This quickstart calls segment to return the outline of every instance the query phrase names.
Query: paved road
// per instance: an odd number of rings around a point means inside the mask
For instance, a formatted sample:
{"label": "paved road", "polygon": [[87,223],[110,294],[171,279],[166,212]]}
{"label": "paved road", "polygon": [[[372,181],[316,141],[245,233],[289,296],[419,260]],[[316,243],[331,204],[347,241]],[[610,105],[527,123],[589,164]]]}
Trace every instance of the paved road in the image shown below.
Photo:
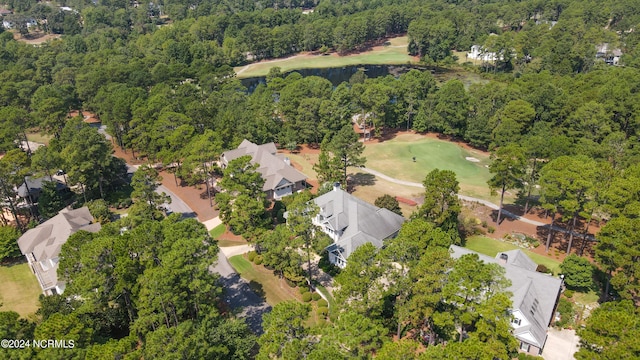
{"label": "paved road", "polygon": [[[376,176],[382,179],[396,184],[425,189],[422,183],[411,182],[393,178],[375,170],[364,167],[359,169]],[[551,225],[537,221],[528,219],[512,213],[503,209],[501,214],[515,220],[530,224],[538,227],[549,228]],[[476,202],[495,210],[499,210],[499,206],[486,200],[463,195],[458,194],[458,198],[464,201],[472,202]],[[553,226],[553,231],[569,233],[567,229],[561,227]],[[573,232],[574,236],[582,238],[583,234],[581,233]],[[587,236],[589,240],[593,241],[596,239],[592,236]]]}
{"label": "paved road", "polygon": [[[219,251],[217,265],[209,267],[211,271],[216,272],[220,274],[220,282],[224,289],[224,300],[239,317],[244,318],[252,331],[257,334],[262,334],[262,315],[271,310],[270,306],[250,288],[248,282],[240,277],[230,265],[227,257],[223,251]],[[183,217],[192,217],[197,218],[195,212],[183,201],[174,193],[164,186],[160,185],[156,191],[160,193],[164,193],[170,196],[172,200],[171,204],[165,204],[172,212],[181,213]],[[128,173],[134,173],[138,166],[127,164],[127,169]]]}

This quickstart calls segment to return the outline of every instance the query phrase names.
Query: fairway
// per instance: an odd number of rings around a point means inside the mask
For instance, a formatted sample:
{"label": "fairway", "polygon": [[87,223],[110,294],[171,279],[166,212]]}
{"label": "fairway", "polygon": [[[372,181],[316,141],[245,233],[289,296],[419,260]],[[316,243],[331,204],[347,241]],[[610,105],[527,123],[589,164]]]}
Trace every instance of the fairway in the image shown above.
{"label": "fairway", "polygon": [[[437,139],[431,138],[416,134],[400,134],[394,139],[380,143],[366,144],[364,154],[366,158],[366,167],[370,168],[397,179],[421,183],[429,172],[435,169],[448,170],[455,172],[461,188],[460,194],[486,199],[493,200],[486,182],[491,176],[487,167],[489,163],[489,156],[479,151],[469,151],[454,143]],[[477,159],[477,162],[467,160],[468,157]]]}
{"label": "fairway", "polygon": [[0,266],[0,283],[3,285],[0,288],[0,301],[2,304],[0,311],[14,311],[24,318],[36,312],[39,306],[38,298],[42,291],[35,276],[27,263],[22,263],[5,266]]}
{"label": "fairway", "polygon": [[335,53],[325,55],[305,53],[286,58],[264,61],[234,68],[238,78],[245,78],[262,76],[266,76],[272,67],[280,67],[282,72],[287,72],[293,70],[311,68],[330,68],[347,66],[352,65],[383,65],[416,63],[417,59],[409,55],[407,51],[408,41],[408,36],[393,38],[388,40],[389,45],[385,46],[380,46],[368,51],[356,54],[341,56]]}

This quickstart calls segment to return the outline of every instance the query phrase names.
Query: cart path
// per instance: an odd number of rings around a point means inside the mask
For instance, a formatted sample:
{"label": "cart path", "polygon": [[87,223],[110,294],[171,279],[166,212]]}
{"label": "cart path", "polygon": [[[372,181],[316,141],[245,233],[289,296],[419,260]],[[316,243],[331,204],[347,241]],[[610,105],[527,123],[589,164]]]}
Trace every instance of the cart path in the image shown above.
{"label": "cart path", "polygon": [[[378,171],[364,167],[360,167],[361,170],[385,180],[396,184],[425,189],[424,188],[423,184],[419,183],[402,180],[390,177]],[[540,227],[550,228],[550,225],[539,221],[531,220],[515,214],[503,209],[502,214],[515,220]],[[489,201],[473,197],[458,194],[458,198],[464,201],[471,202],[476,202],[495,210],[499,210],[499,206]],[[569,230],[554,225],[551,230],[555,231],[569,233]],[[574,236],[582,238],[583,234],[581,233],[574,232]],[[593,241],[594,239],[593,235],[589,235],[588,238]]]}

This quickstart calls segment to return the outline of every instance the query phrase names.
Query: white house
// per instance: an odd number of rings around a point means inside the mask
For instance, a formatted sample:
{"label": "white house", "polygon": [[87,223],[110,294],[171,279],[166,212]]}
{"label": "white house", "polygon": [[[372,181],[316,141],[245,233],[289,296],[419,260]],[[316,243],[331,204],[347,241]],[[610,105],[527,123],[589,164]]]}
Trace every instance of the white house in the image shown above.
{"label": "white house", "polygon": [[251,155],[251,163],[260,165],[257,170],[265,181],[263,187],[268,199],[279,199],[283,197],[299,191],[304,190],[307,186],[306,182],[307,176],[303,174],[294,168],[287,157],[276,155],[277,149],[273,142],[267,144],[257,145],[245,139],[236,149],[224,152],[221,157],[221,167],[226,168],[229,162],[242,156]]}
{"label": "white house", "polygon": [[537,264],[519,249],[500,253],[494,258],[458,246],[452,245],[450,248],[453,258],[458,258],[467,254],[477,254],[484,263],[496,263],[505,268],[505,277],[511,281],[511,286],[505,290],[512,293],[513,308],[512,312],[513,318],[512,322],[513,334],[519,342],[521,351],[535,355],[540,355],[545,345],[547,337],[547,330],[552,321],[562,288],[563,280],[544,273],[536,272]]}
{"label": "white house", "polygon": [[487,52],[482,45],[473,45],[471,48],[470,52],[467,53],[467,58],[470,59],[479,60],[487,62],[492,62],[496,60],[496,54],[493,52]]}
{"label": "white house", "polygon": [[604,43],[596,46],[596,59],[603,60],[606,64],[611,65],[619,65],[620,59],[622,55],[622,51],[618,48],[610,49],[608,43]]}
{"label": "white house", "polygon": [[405,219],[401,216],[385,208],[379,208],[353,196],[343,190],[336,184],[333,190],[312,200],[319,208],[319,214],[313,219],[313,223],[332,238],[334,243],[327,247],[330,262],[340,268],[344,268],[351,253],[359,247],[369,242],[378,248],[382,248],[385,239],[396,237]]}
{"label": "white house", "polygon": [[59,214],[23,234],[17,241],[21,252],[25,256],[45,295],[62,294],[65,288],[65,282],[58,281],[57,272],[60,252],[63,245],[73,233],[82,230],[97,233],[101,228],[100,223],[94,223],[94,219],[86,206],[75,210],[62,209]]}

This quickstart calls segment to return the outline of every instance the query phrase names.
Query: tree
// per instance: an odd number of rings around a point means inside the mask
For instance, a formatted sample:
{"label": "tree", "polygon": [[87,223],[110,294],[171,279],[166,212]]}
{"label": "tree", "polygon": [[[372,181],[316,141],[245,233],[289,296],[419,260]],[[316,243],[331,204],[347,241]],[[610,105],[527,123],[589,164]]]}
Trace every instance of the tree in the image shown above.
{"label": "tree", "polygon": [[469,110],[469,101],[463,83],[458,80],[448,80],[435,94],[435,106],[430,116],[431,119],[429,128],[446,134],[460,137],[464,135],[466,130],[466,122]]}
{"label": "tree", "polygon": [[343,176],[343,181],[346,187],[348,187],[347,180],[347,168],[351,166],[356,167],[365,166],[366,158],[362,157],[364,146],[358,139],[358,135],[353,130],[352,126],[346,125],[337,132],[332,139],[329,145],[329,149],[336,158],[340,159],[342,164]]}
{"label": "tree", "polygon": [[385,342],[376,354],[376,359],[385,360],[412,360],[416,359],[419,346],[419,343],[413,340],[409,339],[403,339],[396,341],[391,341]]}
{"label": "tree", "polygon": [[109,223],[113,217],[113,213],[109,209],[108,205],[105,200],[101,199],[97,199],[89,202],[87,206],[91,214],[97,222],[103,225]]}
{"label": "tree", "polygon": [[385,271],[385,267],[378,255],[378,249],[369,242],[360,246],[350,254],[346,266],[335,279],[336,283],[340,285],[340,289],[335,294],[337,302],[344,304],[348,303],[350,309],[367,316],[376,316],[379,310],[381,304],[383,284],[380,282],[380,278]]}
{"label": "tree", "polygon": [[304,247],[307,257],[307,282],[310,288],[312,288],[312,283],[311,250],[317,234],[321,232],[319,228],[311,222],[319,214],[319,209],[315,202],[311,201],[311,195],[308,191],[304,193],[297,194],[287,208],[288,215],[287,220],[287,225],[294,236],[297,237]]}
{"label": "tree", "polygon": [[205,183],[210,205],[213,206],[212,200],[213,172],[214,165],[220,155],[222,147],[222,141],[218,134],[207,128],[204,133],[193,138],[187,146],[186,154],[188,154],[184,162],[186,168],[191,168],[193,177],[198,181],[204,181]]}
{"label": "tree", "polygon": [[140,214],[144,217],[153,220],[158,219],[162,217],[161,206],[166,203],[171,203],[171,198],[163,192],[159,193],[156,191],[159,185],[161,185],[162,178],[155,169],[148,164],[142,164],[133,175],[131,182],[132,190],[131,197],[140,209]]}
{"label": "tree", "polygon": [[[478,322],[493,321],[495,326],[501,327],[499,322],[507,322],[506,332],[510,332],[510,316],[509,311],[511,304],[508,298],[498,297],[504,295],[504,291],[511,283],[504,276],[505,269],[496,264],[485,264],[479,258],[477,254],[467,254],[456,260],[452,269],[442,290],[444,302],[450,306],[450,312],[459,332],[459,342],[461,342],[468,331],[475,328],[480,329]],[[488,313],[492,313],[490,317],[483,319]],[[499,337],[504,334],[494,334]]]}
{"label": "tree", "polygon": [[504,194],[508,189],[521,188],[523,185],[522,180],[525,174],[526,161],[523,149],[519,146],[514,144],[509,144],[492,153],[492,162],[489,167],[489,172],[495,175],[487,182],[492,191],[500,190],[500,204],[496,220],[496,224],[500,224],[502,210],[503,206]]}
{"label": "tree", "polygon": [[328,143],[323,142],[321,146],[321,151],[319,155],[319,158],[317,163],[313,165],[313,170],[317,172],[318,179],[321,184],[329,183],[332,184],[336,182],[340,182],[341,178],[341,171],[342,165],[340,160],[337,156],[332,156],[329,149]]}
{"label": "tree", "polygon": [[577,331],[580,338],[580,350],[575,354],[575,358],[579,360],[595,359],[600,360],[631,359],[640,357],[640,316],[637,308],[632,301],[622,301],[618,302],[608,302],[595,309],[587,319],[585,327]]}
{"label": "tree", "polygon": [[[640,219],[636,218],[631,219],[623,216],[614,218],[605,225],[597,235],[598,243],[595,250],[595,256],[597,261],[604,269],[607,273],[611,283],[621,296],[626,299],[632,299],[636,304],[640,299],[640,269],[638,269],[638,255],[640,252],[640,246],[636,239],[640,238]],[[608,295],[609,280],[604,290]]]}
{"label": "tree", "polygon": [[387,194],[377,198],[374,203],[375,206],[389,210],[401,216],[402,216],[402,211],[400,208],[398,200],[392,196]]}
{"label": "tree", "polygon": [[10,258],[20,256],[20,250],[18,246],[17,241],[21,234],[15,227],[5,225],[0,227],[0,261]]}
{"label": "tree", "polygon": [[568,287],[579,290],[589,290],[593,285],[593,275],[594,269],[592,264],[586,259],[575,254],[571,254],[564,259],[560,266],[561,269],[564,276],[564,280]]}
{"label": "tree", "polygon": [[304,326],[310,310],[309,305],[293,301],[285,301],[274,306],[271,312],[263,316],[263,326],[264,332],[257,341],[260,346],[260,350],[255,359],[266,360],[276,358],[299,358],[306,352],[308,331]]}
{"label": "tree", "polygon": [[459,189],[459,184],[453,171],[435,169],[428,174],[423,182],[425,190],[425,199],[417,214],[417,217],[422,217],[434,223],[446,231],[457,229],[457,218],[461,208],[460,202],[457,196]]}
{"label": "tree", "polygon": [[368,358],[377,350],[381,347],[387,331],[384,327],[377,323],[372,319],[354,311],[348,310],[339,314],[333,326],[326,327],[322,335],[322,342],[326,342],[327,346],[335,347],[337,352],[341,353],[346,357],[354,359],[364,359]]}
{"label": "tree", "polygon": [[58,183],[55,181],[45,181],[42,186],[42,190],[38,199],[38,208],[40,215],[46,218],[50,218],[58,214],[58,212],[64,208],[66,204],[63,198],[60,194],[58,190]]}

